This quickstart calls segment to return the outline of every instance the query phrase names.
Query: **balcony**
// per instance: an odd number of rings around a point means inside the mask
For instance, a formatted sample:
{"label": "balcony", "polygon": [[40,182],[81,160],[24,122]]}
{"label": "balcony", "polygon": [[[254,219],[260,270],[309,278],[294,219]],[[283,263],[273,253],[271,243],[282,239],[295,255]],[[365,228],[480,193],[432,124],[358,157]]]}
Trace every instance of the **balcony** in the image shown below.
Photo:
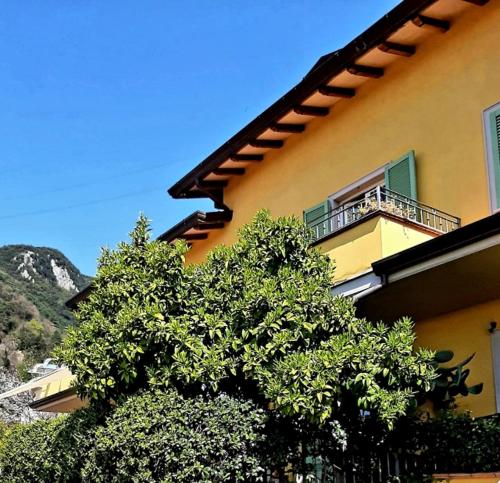
{"label": "balcony", "polygon": [[327,254],[336,262],[335,281],[340,282],[370,270],[372,262],[416,245],[444,233],[452,231],[460,227],[460,219],[414,200],[382,187],[377,187],[361,195],[357,200],[341,205],[328,213],[309,223],[315,237],[314,245],[318,246],[322,252]]}
{"label": "balcony", "polygon": [[435,231],[439,233],[447,233],[460,227],[460,219],[456,217],[401,195],[383,187],[379,186],[363,194],[363,198],[351,203],[347,203],[336,208],[331,212],[321,216],[309,224],[314,233],[316,242],[330,235],[379,212],[385,213]]}

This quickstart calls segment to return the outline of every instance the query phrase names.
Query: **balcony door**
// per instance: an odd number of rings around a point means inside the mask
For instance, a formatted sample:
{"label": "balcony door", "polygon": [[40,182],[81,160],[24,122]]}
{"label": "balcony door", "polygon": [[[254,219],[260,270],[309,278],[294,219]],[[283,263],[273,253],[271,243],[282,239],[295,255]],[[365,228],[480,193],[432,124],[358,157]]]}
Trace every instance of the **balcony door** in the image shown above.
{"label": "balcony door", "polygon": [[334,194],[329,198],[332,209],[331,224],[331,230],[336,231],[357,221],[374,209],[373,202],[376,198],[373,191],[379,186],[385,186],[384,168],[380,168],[343,189]]}

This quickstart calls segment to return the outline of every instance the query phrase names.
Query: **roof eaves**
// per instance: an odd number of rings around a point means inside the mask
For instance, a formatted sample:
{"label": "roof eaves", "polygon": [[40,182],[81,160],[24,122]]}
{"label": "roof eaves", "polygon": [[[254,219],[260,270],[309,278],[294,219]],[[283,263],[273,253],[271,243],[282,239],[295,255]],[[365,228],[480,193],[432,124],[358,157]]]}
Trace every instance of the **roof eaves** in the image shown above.
{"label": "roof eaves", "polygon": [[74,387],[70,387],[61,391],[45,397],[40,399],[36,400],[29,404],[29,407],[33,409],[43,409],[47,404],[56,402],[61,400],[70,396],[76,395],[76,391]]}
{"label": "roof eaves", "polygon": [[82,300],[86,299],[92,290],[92,282],[85,287],[65,302],[65,306],[72,310],[74,310],[77,306]]}
{"label": "roof eaves", "polygon": [[321,57],[304,79],[253,120],[203,161],[168,189],[169,194],[174,198],[181,198],[186,196],[186,192],[194,185],[196,180],[203,178],[227,159],[257,137],[271,125],[303,102],[322,84],[329,81],[334,75],[338,74],[366,52],[379,45],[407,22],[413,19],[424,9],[438,0],[405,0],[377,21],[363,33],[341,49],[325,56]]}
{"label": "roof eaves", "polygon": [[190,229],[197,229],[202,230],[208,228],[211,224],[218,223],[224,223],[230,221],[232,218],[232,211],[222,211],[208,212],[196,211],[181,221],[159,236],[158,240],[167,242],[171,242],[183,234]]}
{"label": "roof eaves", "polygon": [[158,236],[158,240],[169,242],[175,239],[175,234],[182,233],[191,228],[194,224],[199,223],[205,213],[201,211],[195,211],[160,235]]}

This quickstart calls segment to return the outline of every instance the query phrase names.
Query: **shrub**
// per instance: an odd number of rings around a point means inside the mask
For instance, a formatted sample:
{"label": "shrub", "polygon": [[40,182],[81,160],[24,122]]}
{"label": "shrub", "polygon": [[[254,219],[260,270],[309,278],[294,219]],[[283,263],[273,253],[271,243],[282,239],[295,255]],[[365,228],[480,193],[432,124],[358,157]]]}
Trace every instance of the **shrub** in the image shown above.
{"label": "shrub", "polygon": [[9,424],[2,420],[0,420],[0,455],[2,454],[4,446],[8,437],[10,431],[13,427],[13,425]]}
{"label": "shrub", "polygon": [[450,411],[445,412],[435,419],[425,420],[413,420],[405,421],[392,436],[392,446],[405,454],[414,455],[419,464],[414,476],[430,475],[432,473],[466,473],[496,471],[500,471],[500,419],[497,415],[479,418],[473,418],[467,413],[455,413]]}
{"label": "shrub", "polygon": [[0,481],[8,483],[34,483],[77,482],[81,481],[81,473],[83,458],[93,441],[93,434],[96,422],[96,415],[92,410],[84,409],[69,415],[46,420],[40,420],[27,424],[19,424],[11,426],[4,432],[3,441],[0,441]]}
{"label": "shrub", "polygon": [[187,399],[172,390],[165,393],[146,393],[130,397],[109,416],[104,426],[100,427],[96,433],[95,446],[90,451],[84,474],[87,481],[110,482],[132,481],[137,482],[159,481],[164,482],[202,482],[247,481],[260,473],[259,445],[263,438],[261,432],[265,423],[265,414],[249,403],[222,396],[212,399]]}
{"label": "shrub", "polygon": [[79,394],[88,397],[93,403],[115,401],[142,390],[175,388],[184,395],[223,393],[251,400],[265,410],[271,402],[275,409],[295,420],[332,425],[338,444],[354,438],[367,415],[388,428],[411,407],[417,391],[429,390],[435,374],[432,364],[433,352],[422,349],[412,350],[415,339],[412,323],[406,318],[391,325],[373,324],[357,317],[351,300],[331,295],[333,264],[329,258],[310,246],[313,237],[302,222],[292,217],[273,219],[264,210],[241,230],[239,240],[231,247],[220,246],[211,252],[203,264],[184,265],[185,243],[170,244],[150,240],[148,220],[141,216],[129,243],[121,243],[117,250],[103,252],[91,295],[78,309],[79,326],[70,330],[58,354],[75,376]]}

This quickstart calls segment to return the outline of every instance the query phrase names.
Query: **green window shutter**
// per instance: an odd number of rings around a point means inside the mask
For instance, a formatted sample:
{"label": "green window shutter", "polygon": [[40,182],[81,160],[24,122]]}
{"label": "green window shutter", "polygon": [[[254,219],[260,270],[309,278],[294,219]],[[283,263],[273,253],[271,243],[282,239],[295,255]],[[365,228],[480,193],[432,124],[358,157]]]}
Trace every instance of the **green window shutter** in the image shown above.
{"label": "green window shutter", "polygon": [[315,233],[316,238],[320,238],[324,236],[329,232],[328,227],[329,202],[327,200],[311,208],[304,210],[303,215],[304,222],[307,226],[312,228]]}
{"label": "green window shutter", "polygon": [[385,186],[390,190],[398,193],[408,198],[417,199],[417,186],[416,179],[415,158],[414,151],[412,150],[399,159],[386,165],[385,170]]}
{"label": "green window shutter", "polygon": [[491,142],[491,155],[493,166],[493,171],[490,175],[494,177],[495,194],[496,208],[500,208],[500,108],[491,112],[489,119]]}

